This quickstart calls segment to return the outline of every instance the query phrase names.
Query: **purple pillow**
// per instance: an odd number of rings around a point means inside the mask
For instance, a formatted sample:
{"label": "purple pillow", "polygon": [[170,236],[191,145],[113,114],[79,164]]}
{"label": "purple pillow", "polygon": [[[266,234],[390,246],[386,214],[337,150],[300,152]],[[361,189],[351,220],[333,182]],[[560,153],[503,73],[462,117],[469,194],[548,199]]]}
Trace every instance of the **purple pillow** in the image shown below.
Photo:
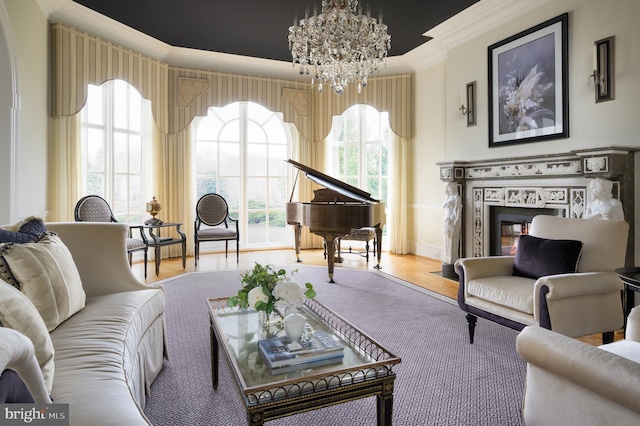
{"label": "purple pillow", "polygon": [[8,369],[2,371],[0,377],[0,404],[15,403],[34,403],[34,400],[26,385],[15,371]]}
{"label": "purple pillow", "polygon": [[0,243],[27,243],[32,241],[43,234],[47,232],[44,222],[39,218],[34,218],[21,225],[18,231],[11,231],[0,228]]}
{"label": "purple pillow", "polygon": [[544,276],[577,272],[582,249],[582,242],[575,240],[560,240],[540,238],[528,235],[519,236],[518,245],[516,250],[514,270],[512,275],[535,279]]}

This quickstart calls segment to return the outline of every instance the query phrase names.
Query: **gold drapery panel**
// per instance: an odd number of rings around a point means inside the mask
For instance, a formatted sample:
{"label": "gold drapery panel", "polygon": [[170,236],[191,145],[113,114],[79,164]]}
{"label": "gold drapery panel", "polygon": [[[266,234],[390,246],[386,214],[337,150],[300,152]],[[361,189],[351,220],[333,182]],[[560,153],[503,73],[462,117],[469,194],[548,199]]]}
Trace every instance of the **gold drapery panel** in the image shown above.
{"label": "gold drapery panel", "polygon": [[[153,193],[162,203],[161,219],[166,222],[177,222],[182,223],[181,230],[187,235],[187,255],[191,257],[194,253],[193,237],[194,233],[195,204],[197,200],[193,199],[196,192],[191,190],[191,176],[195,173],[192,168],[194,164],[191,131],[191,125],[183,131],[175,134],[164,134],[156,128],[153,132],[153,148],[152,152],[153,162]],[[162,257],[176,257],[181,256],[181,245],[177,244],[162,248]],[[172,236],[177,238],[178,234],[171,228]]]}
{"label": "gold drapery panel", "polygon": [[80,129],[80,114],[49,119],[49,132],[47,182],[47,198],[48,210],[46,220],[50,222],[58,222],[73,221],[75,206],[82,194],[82,169]]}
{"label": "gold drapery panel", "polygon": [[[52,78],[51,116],[56,117],[73,115],[80,111],[86,100],[87,84],[99,85],[110,79],[122,79],[134,86],[144,98],[151,100],[154,119],[159,130],[167,134],[175,134],[185,129],[196,116],[205,116],[210,106],[223,106],[238,101],[251,101],[261,104],[270,110],[283,113],[285,122],[293,123],[305,139],[311,142],[322,142],[329,133],[333,116],[341,114],[352,105],[365,104],[390,113],[390,126],[397,135],[406,139],[411,139],[412,101],[412,75],[383,76],[369,79],[368,85],[361,94],[357,94],[357,85],[351,84],[344,95],[338,96],[328,89],[321,95],[306,82],[291,81],[170,66],[162,62],[62,24],[54,22],[51,26]],[[184,79],[203,82],[200,87],[203,91],[193,97],[188,105],[184,107]],[[302,108],[298,102],[291,102],[291,91],[307,91],[307,108]]]}

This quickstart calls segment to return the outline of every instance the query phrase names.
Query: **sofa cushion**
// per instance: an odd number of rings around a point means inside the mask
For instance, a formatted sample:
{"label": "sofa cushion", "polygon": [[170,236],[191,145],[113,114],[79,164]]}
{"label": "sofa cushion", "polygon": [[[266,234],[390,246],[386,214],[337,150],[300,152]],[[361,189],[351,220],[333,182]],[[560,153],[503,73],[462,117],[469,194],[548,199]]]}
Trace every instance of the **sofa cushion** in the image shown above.
{"label": "sofa cushion", "polygon": [[[158,323],[163,331],[162,317],[165,305],[163,290],[150,289],[115,293],[87,298],[86,307],[50,333],[56,350],[56,374],[52,391],[52,400],[61,403],[70,403],[70,418],[82,419],[83,424],[99,424],[105,420],[100,418],[104,411],[95,409],[96,400],[108,403],[110,415],[113,419],[118,419],[118,424],[140,424],[141,415],[132,398],[133,390],[140,385],[129,381],[146,377],[144,372],[139,371],[145,360],[138,359],[140,341],[145,334]],[[146,390],[142,384],[142,394]]]}
{"label": "sofa cushion", "polygon": [[32,341],[35,351],[36,358],[41,369],[45,382],[48,391],[51,391],[53,382],[54,372],[54,347],[50,335],[42,318],[32,302],[22,293],[7,283],[0,281],[0,323],[4,326],[15,330],[25,335]]}
{"label": "sofa cushion", "polygon": [[636,363],[640,364],[640,342],[638,342],[626,339],[622,339],[608,344],[600,345],[599,348],[615,354],[622,357],[630,360]]}
{"label": "sofa cushion", "polygon": [[469,281],[466,286],[466,291],[469,296],[475,297],[495,303],[505,307],[533,315],[533,300],[535,280],[523,277],[503,276],[496,276],[476,279]]}
{"label": "sofa cushion", "polygon": [[20,244],[7,243],[3,245],[0,249],[13,275],[20,284],[21,291],[31,300],[42,316],[49,331],[53,330],[61,323],[84,307],[86,297],[82,285],[81,279],[71,254],[59,237],[52,233],[47,233],[30,243]]}
{"label": "sofa cushion", "polygon": [[0,242],[26,243],[32,241],[41,235],[47,232],[43,219],[39,217],[31,216],[13,225],[4,226],[0,226]]}
{"label": "sofa cushion", "polygon": [[529,278],[537,279],[543,276],[577,272],[582,248],[582,242],[575,240],[559,240],[540,238],[529,235],[523,235],[519,237],[514,263],[514,268],[513,275]]}

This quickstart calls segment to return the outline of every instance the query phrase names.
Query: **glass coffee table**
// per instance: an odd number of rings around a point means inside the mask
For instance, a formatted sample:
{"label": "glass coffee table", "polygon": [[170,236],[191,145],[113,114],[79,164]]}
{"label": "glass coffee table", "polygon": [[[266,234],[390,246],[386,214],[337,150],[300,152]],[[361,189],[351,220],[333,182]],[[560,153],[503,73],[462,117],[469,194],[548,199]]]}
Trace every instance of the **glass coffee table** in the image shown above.
{"label": "glass coffee table", "polygon": [[340,363],[309,368],[303,365],[294,371],[282,374],[274,374],[264,363],[257,349],[257,341],[277,334],[286,334],[281,326],[265,328],[259,325],[257,311],[227,307],[227,298],[211,298],[206,300],[210,311],[212,380],[214,389],[218,388],[218,373],[220,353],[225,355],[246,410],[248,426],[260,425],[269,420],[376,395],[377,422],[379,426],[392,424],[392,413],[394,382],[396,375],[393,369],[401,360],[344,319],[314,300],[307,300],[300,310],[314,330],[324,330],[344,345],[344,357]]}

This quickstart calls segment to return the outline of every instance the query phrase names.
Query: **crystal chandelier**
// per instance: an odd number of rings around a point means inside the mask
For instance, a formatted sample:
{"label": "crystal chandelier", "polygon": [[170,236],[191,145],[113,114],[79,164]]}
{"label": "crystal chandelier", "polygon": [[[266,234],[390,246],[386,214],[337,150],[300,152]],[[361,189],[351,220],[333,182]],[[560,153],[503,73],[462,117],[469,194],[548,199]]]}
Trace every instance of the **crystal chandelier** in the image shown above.
{"label": "crystal chandelier", "polygon": [[349,83],[358,82],[358,94],[366,87],[368,77],[378,71],[380,64],[384,64],[391,38],[387,33],[387,26],[383,24],[381,12],[378,21],[372,17],[368,7],[364,16],[360,5],[356,16],[357,0],[322,0],[322,13],[318,15],[316,6],[312,17],[307,7],[304,19],[298,20],[296,15],[294,25],[289,28],[289,48],[292,54],[293,64],[300,64],[300,75],[311,74],[311,88],[318,82],[318,92],[323,93],[323,85],[328,83],[336,94],[342,95]]}

